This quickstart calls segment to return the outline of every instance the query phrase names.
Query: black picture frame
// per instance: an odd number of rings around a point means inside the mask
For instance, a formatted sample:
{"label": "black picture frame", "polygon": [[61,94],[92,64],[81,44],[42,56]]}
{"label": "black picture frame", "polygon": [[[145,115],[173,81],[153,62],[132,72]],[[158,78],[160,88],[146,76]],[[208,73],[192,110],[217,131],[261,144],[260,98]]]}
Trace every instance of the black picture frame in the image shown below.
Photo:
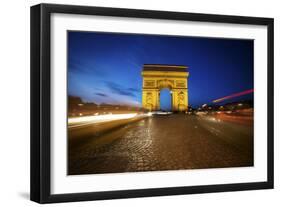
{"label": "black picture frame", "polygon": [[[31,150],[30,155],[31,159],[30,190],[30,200],[40,203],[47,203],[94,200],[157,196],[203,193],[263,189],[271,189],[274,185],[274,155],[273,138],[274,108],[273,104],[274,86],[273,56],[274,48],[274,19],[268,18],[220,15],[192,13],[171,12],[163,11],[142,10],[111,8],[66,5],[44,4],[40,4],[31,7],[31,35],[30,39],[31,45],[31,143]],[[79,193],[69,194],[51,194],[50,171],[51,167],[50,154],[51,143],[50,142],[51,117],[50,102],[51,98],[50,83],[51,78],[50,69],[50,33],[51,29],[50,20],[51,13],[59,13],[124,17],[144,18],[187,21],[199,22],[244,24],[253,25],[262,25],[267,26],[267,57],[268,61],[267,70],[268,75],[267,86],[267,93],[268,115],[267,124],[268,128],[267,141],[267,181],[263,182],[255,182],[231,184],[205,185],[201,186],[174,187],[147,189]]]}

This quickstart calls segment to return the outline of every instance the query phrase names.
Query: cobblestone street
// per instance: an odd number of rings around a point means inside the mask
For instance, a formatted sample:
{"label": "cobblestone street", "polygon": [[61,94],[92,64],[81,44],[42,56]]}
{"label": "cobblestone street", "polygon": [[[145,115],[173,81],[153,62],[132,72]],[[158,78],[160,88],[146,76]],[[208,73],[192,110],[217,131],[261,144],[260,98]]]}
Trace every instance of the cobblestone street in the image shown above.
{"label": "cobblestone street", "polygon": [[[70,138],[68,149],[68,174],[74,175],[78,174],[111,173],[163,170],[193,169],[210,168],[230,167],[253,166],[253,125],[248,125],[238,124],[217,120],[211,117],[203,117],[192,115],[175,114],[168,116],[157,116],[146,118],[111,131],[104,134],[86,138],[82,141],[73,143]],[[74,130],[86,130],[82,128]]]}

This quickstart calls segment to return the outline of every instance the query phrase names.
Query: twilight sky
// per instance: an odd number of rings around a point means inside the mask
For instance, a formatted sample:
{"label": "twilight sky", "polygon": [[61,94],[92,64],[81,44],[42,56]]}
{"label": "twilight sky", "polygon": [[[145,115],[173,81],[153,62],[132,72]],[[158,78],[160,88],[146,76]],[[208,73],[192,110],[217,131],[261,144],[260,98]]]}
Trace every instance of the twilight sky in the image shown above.
{"label": "twilight sky", "polygon": [[[247,40],[207,38],[172,36],[168,36],[114,33],[80,32],[69,31],[68,34],[68,94],[81,97],[83,101],[99,103],[141,105],[141,98],[142,80],[141,73],[143,64],[155,64],[186,65],[190,74],[188,82],[189,94],[189,105],[194,106],[198,106],[222,97],[253,88],[253,40]],[[169,91],[164,89],[161,93],[161,107],[165,109],[170,107]],[[252,98],[252,94],[240,97],[235,100],[240,100]]]}

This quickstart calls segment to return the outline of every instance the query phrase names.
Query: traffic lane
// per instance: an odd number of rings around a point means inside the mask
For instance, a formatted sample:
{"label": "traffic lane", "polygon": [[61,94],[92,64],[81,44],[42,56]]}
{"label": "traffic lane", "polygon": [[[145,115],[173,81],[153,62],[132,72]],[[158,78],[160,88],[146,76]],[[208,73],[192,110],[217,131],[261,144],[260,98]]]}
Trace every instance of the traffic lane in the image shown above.
{"label": "traffic lane", "polygon": [[216,116],[208,115],[204,116],[196,116],[199,121],[200,125],[213,134],[218,138],[227,143],[237,148],[244,153],[254,154],[253,153],[253,146],[254,142],[253,135],[254,134],[253,121],[243,122],[238,122],[226,121],[225,119],[221,119]]}
{"label": "traffic lane", "polygon": [[68,144],[71,149],[73,144],[76,148],[79,145],[89,142],[89,140],[96,139],[107,133],[111,133],[112,131],[116,130],[121,127],[140,120],[148,117],[143,115],[141,116],[135,116],[131,118],[115,120],[104,122],[81,124],[78,123],[77,125],[73,124],[68,126]]}
{"label": "traffic lane", "polygon": [[[227,129],[228,132],[220,136],[211,130],[205,120],[197,116],[179,115],[173,115],[165,117],[153,117],[130,124],[99,137],[91,139],[81,147],[73,147],[69,150],[70,154],[69,159],[69,174],[76,174],[106,173],[123,172],[147,171],[158,170],[167,170],[190,169],[228,167],[253,166],[253,154],[248,152],[252,150],[253,146],[248,141],[248,144],[242,144],[244,148],[239,147],[241,141],[234,141],[229,138],[229,134],[237,134],[237,130],[232,130]],[[222,130],[220,124],[211,125],[213,129]],[[246,139],[253,139],[249,137]]]}
{"label": "traffic lane", "polygon": [[[223,122],[219,123],[215,123],[212,125],[212,129],[226,131],[218,135],[218,134],[210,130],[210,126],[197,116],[176,115],[166,119],[164,118],[154,119],[154,127],[152,127],[151,137],[153,137],[153,142],[154,146],[151,148],[157,152],[155,154],[161,155],[158,157],[166,157],[167,153],[173,162],[178,162],[179,167],[181,161],[186,168],[198,168],[240,166],[245,166],[252,165],[252,150],[253,146],[250,140],[254,140],[250,133],[243,137],[242,139],[238,138],[240,129],[230,123],[232,130],[228,128],[222,129],[221,127],[229,124]],[[244,139],[249,140],[249,142],[244,142]],[[245,130],[251,130],[251,128],[246,128]],[[240,148],[241,144],[244,148]]]}

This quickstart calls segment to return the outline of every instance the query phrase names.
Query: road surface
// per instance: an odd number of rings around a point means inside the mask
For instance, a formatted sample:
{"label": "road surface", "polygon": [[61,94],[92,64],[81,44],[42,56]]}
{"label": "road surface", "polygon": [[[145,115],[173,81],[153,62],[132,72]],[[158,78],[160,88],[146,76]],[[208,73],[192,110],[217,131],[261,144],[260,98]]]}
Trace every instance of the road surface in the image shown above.
{"label": "road surface", "polygon": [[211,116],[202,116],[177,114],[166,116],[157,116],[149,117],[110,131],[106,133],[93,135],[85,137],[78,136],[84,131],[90,131],[92,126],[87,126],[73,129],[68,132],[70,136],[68,147],[68,174],[72,175],[79,174],[112,173],[163,170],[195,169],[210,168],[253,166],[253,124],[239,124],[221,120]]}

